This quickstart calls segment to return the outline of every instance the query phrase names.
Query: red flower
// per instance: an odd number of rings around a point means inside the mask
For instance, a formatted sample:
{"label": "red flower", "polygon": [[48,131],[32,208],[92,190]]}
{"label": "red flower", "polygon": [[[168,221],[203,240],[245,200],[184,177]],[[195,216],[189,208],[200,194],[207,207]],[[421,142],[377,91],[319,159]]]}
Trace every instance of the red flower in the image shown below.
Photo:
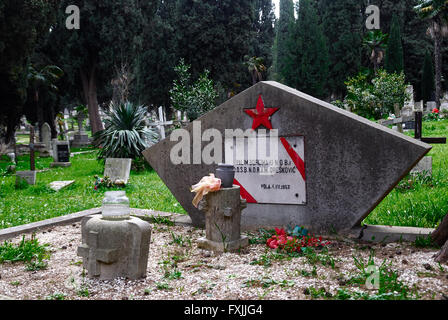
{"label": "red flower", "polygon": [[434,113],[438,114],[439,112],[440,111],[436,108],[435,108],[431,111]]}

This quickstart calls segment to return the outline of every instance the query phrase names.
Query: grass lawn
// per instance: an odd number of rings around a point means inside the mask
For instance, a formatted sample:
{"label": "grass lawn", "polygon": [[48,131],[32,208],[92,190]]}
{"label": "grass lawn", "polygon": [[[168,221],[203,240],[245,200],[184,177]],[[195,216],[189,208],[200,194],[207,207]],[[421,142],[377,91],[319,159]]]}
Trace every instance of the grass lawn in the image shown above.
{"label": "grass lawn", "polygon": [[[103,175],[103,165],[96,160],[96,152],[91,153],[75,155],[71,160],[72,166],[68,168],[57,168],[37,174],[37,185],[15,190],[15,176],[5,174],[5,169],[9,163],[6,156],[0,157],[0,229],[59,216],[95,207],[100,207],[105,190],[93,190],[94,175]],[[406,177],[380,204],[363,222],[370,224],[424,227],[435,227],[448,212],[448,145],[433,145],[433,149],[427,154],[433,157],[433,174],[431,178],[414,177]],[[131,172],[129,183],[125,189],[130,201],[131,207],[138,208],[180,213],[186,213],[154,171],[150,170],[142,172]],[[448,119],[439,121],[428,121],[423,123],[423,136],[448,136]],[[48,187],[49,183],[56,180],[76,180],[75,184],[56,193]],[[37,158],[36,170],[49,168],[52,158]],[[19,156],[18,170],[29,170],[29,156]],[[73,149],[72,152],[80,151],[85,149]],[[409,131],[407,135],[413,135],[413,131]]]}
{"label": "grass lawn", "polygon": [[[435,227],[448,212],[448,145],[434,144],[432,150],[427,154],[433,158],[433,176],[428,178],[418,177],[413,178],[408,176],[395,188],[365,220],[364,223],[369,224],[424,227]],[[439,121],[427,121],[423,122],[423,137],[448,137],[448,120],[441,120]],[[413,137],[414,131],[410,131],[405,133]]]}
{"label": "grass lawn", "polygon": [[[104,195],[105,189],[95,191],[93,187],[94,175],[103,176],[104,166],[96,160],[96,152],[84,154],[78,154],[71,158],[72,167],[66,168],[53,168],[48,171],[37,173],[37,182],[35,186],[28,186],[23,189],[15,189],[15,175],[4,175],[6,166],[10,164],[6,156],[0,157],[0,229],[42,220],[101,206]],[[139,173],[131,172],[129,183],[126,187],[126,193],[130,200],[130,205],[134,208],[151,209],[170,212],[185,213],[174,197],[155,172],[147,170]],[[75,184],[56,192],[49,188],[49,183],[57,180],[76,180]],[[52,158],[37,158],[36,170],[41,170],[45,168],[49,168]],[[19,156],[18,170],[29,170],[29,156]],[[73,149],[72,153],[81,149]]]}

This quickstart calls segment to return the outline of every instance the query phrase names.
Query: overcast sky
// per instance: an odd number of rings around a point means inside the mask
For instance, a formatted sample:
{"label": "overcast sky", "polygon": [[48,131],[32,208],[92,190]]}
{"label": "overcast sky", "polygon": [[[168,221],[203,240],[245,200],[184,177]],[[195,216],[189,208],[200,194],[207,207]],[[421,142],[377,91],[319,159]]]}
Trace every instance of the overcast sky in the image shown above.
{"label": "overcast sky", "polygon": [[279,9],[280,5],[279,4],[280,0],[273,0],[272,2],[274,3],[275,7],[275,14],[278,19],[279,16]]}

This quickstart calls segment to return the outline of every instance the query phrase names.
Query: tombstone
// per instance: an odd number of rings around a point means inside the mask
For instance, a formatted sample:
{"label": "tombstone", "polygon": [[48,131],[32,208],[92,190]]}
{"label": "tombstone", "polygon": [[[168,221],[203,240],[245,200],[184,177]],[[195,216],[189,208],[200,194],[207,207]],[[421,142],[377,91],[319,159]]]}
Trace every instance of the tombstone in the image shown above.
{"label": "tombstone", "polygon": [[72,180],[68,181],[55,181],[51,182],[49,186],[50,188],[51,189],[57,192],[58,191],[75,183],[75,180]]}
{"label": "tombstone", "polygon": [[426,111],[432,112],[433,109],[437,108],[437,105],[435,101],[428,101],[426,104]]}
{"label": "tombstone", "polygon": [[16,187],[20,185],[23,182],[21,181],[25,182],[30,185],[35,185],[36,183],[36,171],[29,170],[31,171],[17,171],[16,174],[16,181],[15,183]]}
{"label": "tombstone", "polygon": [[88,136],[83,127],[83,122],[85,118],[82,114],[78,114],[77,117],[78,126],[78,130],[79,131],[74,134],[74,138],[70,145],[73,147],[83,147],[87,146],[91,144],[91,142]]}
{"label": "tombstone", "polygon": [[[170,137],[149,148],[142,153],[189,215],[195,227],[205,227],[204,215],[192,203],[193,195],[188,188],[211,172],[215,172],[217,165],[233,155],[240,154],[232,149],[235,145],[228,142],[236,141],[251,148],[265,144],[267,135],[273,142],[272,153],[273,161],[266,161],[267,155],[257,155],[255,159],[246,158],[246,151],[235,164],[236,170],[234,184],[241,186],[241,196],[248,201],[242,216],[242,228],[247,230],[275,226],[302,225],[314,233],[349,232],[358,227],[368,215],[431,148],[428,144],[395,132],[385,127],[276,82],[270,81],[259,83],[230,99],[181,130],[174,131]],[[215,146],[215,157],[211,160],[211,146]]]}
{"label": "tombstone", "polygon": [[419,174],[425,176],[425,177],[433,175],[432,174],[432,157],[430,156],[425,156],[424,158],[420,160],[417,164],[410,172],[410,173],[414,175]]}
{"label": "tombstone", "polygon": [[53,139],[52,144],[53,147],[52,150],[54,162],[49,165],[52,167],[67,167],[71,166],[70,159],[70,151],[69,142],[67,141],[60,141],[56,139]]}
{"label": "tombstone", "polygon": [[41,128],[41,132],[43,147],[42,151],[40,153],[40,157],[50,157],[51,155],[50,150],[51,152],[51,129],[48,123],[45,122],[42,126]]}
{"label": "tombstone", "polygon": [[407,117],[412,116],[414,111],[413,112],[413,107],[407,106],[406,106],[401,109],[401,117]]}
{"label": "tombstone", "polygon": [[414,90],[412,85],[410,85],[406,88],[406,92],[409,96],[404,103],[404,107],[408,107],[411,108],[411,111],[414,107],[415,102],[414,99]]}
{"label": "tombstone", "polygon": [[424,103],[423,100],[422,101],[416,102],[414,105],[414,111],[419,111],[423,112],[423,107]]}
{"label": "tombstone", "polygon": [[118,180],[122,181],[125,184],[127,184],[130,174],[132,159],[126,158],[107,158],[105,162],[105,166],[104,175],[110,178],[113,183],[114,183]]}
{"label": "tombstone", "polygon": [[151,227],[149,223],[137,218],[130,216],[129,200],[122,191],[114,191],[110,192],[106,192],[102,208],[102,213],[98,215],[94,215],[83,218],[81,225],[82,235],[82,243],[78,248],[77,254],[83,258],[83,266],[87,270],[89,278],[98,278],[101,280],[107,280],[121,277],[125,277],[133,280],[146,277],[150,241],[151,237]]}

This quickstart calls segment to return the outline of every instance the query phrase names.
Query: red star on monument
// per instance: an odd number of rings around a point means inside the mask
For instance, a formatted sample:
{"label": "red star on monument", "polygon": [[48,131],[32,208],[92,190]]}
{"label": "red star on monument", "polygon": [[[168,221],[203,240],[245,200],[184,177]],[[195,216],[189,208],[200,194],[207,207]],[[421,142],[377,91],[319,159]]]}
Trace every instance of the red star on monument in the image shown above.
{"label": "red star on monument", "polygon": [[273,129],[272,125],[270,121],[270,117],[277,111],[280,109],[278,108],[265,108],[263,100],[261,95],[260,94],[257,104],[256,109],[247,109],[243,111],[253,118],[253,122],[252,129],[254,130],[261,126],[262,125],[266,127],[267,129],[271,130]]}

